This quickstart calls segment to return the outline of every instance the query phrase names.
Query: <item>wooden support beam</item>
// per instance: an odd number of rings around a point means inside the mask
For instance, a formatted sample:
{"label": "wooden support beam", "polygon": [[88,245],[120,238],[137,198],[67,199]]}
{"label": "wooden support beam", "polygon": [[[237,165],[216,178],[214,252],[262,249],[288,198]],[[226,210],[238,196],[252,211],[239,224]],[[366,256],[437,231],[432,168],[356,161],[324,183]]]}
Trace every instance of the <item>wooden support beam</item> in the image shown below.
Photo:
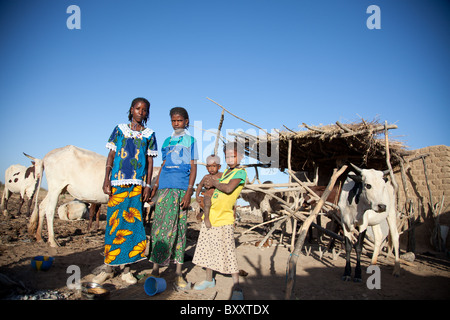
{"label": "wooden support beam", "polygon": [[[383,125],[375,127],[358,131],[354,131],[340,135],[340,137],[348,137],[361,134],[368,133],[373,133],[380,132],[385,130],[385,126]],[[399,127],[395,125],[389,125],[388,124],[387,129],[396,129]]]}
{"label": "wooden support beam", "polygon": [[218,154],[218,150],[219,140],[221,134],[220,134],[224,119],[224,114],[225,110],[222,110],[221,116],[218,127],[217,132],[215,144],[214,153],[216,155]]}
{"label": "wooden support beam", "polygon": [[[388,125],[386,120],[385,122],[385,128],[384,132],[385,136],[385,143],[386,161],[387,167],[388,167],[391,180],[390,180],[392,185],[393,185],[397,201],[399,199],[398,194],[399,194],[398,185],[396,181],[390,161],[389,138],[388,140]],[[396,208],[397,210],[398,212],[398,208]]]}
{"label": "wooden support beam", "polygon": [[287,276],[287,280],[285,298],[286,300],[290,300],[295,286],[296,274],[296,267],[297,261],[302,249],[307,232],[311,224],[316,217],[332,190],[339,176],[347,169],[347,165],[343,165],[339,170],[335,169],[327,187],[324,192],[322,196],[316,206],[312,212],[304,222],[300,230],[299,234],[294,250],[291,254],[288,261],[286,274]]}
{"label": "wooden support beam", "polygon": [[336,125],[337,125],[343,130],[348,133],[354,132],[352,130],[346,127],[338,121],[336,121]]}
{"label": "wooden support beam", "polygon": [[226,109],[224,107],[213,100],[207,97],[206,98],[217,105],[225,111],[236,118],[244,122],[256,127],[257,128],[263,131],[264,131],[267,136],[271,136],[270,135],[267,131],[260,127],[244,119],[239,117],[236,115],[232,113]]}
{"label": "wooden support beam", "polygon": [[311,127],[304,123],[302,123],[303,126],[312,131],[324,134],[328,133],[326,131]]}

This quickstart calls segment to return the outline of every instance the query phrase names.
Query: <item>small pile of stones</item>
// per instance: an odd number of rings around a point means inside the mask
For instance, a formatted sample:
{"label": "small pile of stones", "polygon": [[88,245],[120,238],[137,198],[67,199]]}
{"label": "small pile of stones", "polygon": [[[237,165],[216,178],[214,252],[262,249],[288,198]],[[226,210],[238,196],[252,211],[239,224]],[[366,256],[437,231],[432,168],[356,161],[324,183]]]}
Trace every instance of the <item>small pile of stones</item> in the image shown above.
{"label": "small pile of stones", "polygon": [[31,294],[15,295],[13,295],[7,298],[9,300],[65,300],[69,297],[67,295],[58,291],[52,290],[40,290]]}

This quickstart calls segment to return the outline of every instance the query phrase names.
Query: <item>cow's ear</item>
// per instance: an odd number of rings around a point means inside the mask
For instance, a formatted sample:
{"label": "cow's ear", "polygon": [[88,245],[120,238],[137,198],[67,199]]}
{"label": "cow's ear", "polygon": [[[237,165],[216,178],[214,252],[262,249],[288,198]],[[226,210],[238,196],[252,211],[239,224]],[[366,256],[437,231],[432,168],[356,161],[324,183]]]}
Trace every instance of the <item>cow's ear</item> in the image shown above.
{"label": "cow's ear", "polygon": [[352,179],[353,181],[358,182],[362,182],[362,177],[358,175],[352,174],[348,174],[348,177]]}

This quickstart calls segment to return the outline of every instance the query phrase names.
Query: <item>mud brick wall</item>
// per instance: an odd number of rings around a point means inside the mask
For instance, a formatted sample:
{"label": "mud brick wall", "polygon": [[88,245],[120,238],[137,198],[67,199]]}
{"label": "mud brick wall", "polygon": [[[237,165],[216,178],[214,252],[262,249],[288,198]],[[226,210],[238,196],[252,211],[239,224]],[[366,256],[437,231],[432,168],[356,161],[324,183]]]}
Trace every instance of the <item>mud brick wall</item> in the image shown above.
{"label": "mud brick wall", "polygon": [[[450,226],[450,146],[438,145],[415,150],[411,156],[405,157],[406,162],[420,155],[429,155],[425,157],[428,180],[432,195],[432,199],[431,204],[434,205],[442,200],[444,194],[444,205],[440,215],[440,224]],[[413,201],[414,212],[415,216],[421,224],[416,230],[416,239],[418,247],[424,250],[432,250],[429,239],[434,225],[430,208],[430,199],[424,171],[424,166],[422,158],[405,164],[408,193],[409,198]],[[399,186],[398,201],[400,211],[405,212],[404,206],[406,199],[401,176],[400,169],[396,168],[395,173],[395,177]],[[447,241],[447,248],[450,242],[448,236]]]}

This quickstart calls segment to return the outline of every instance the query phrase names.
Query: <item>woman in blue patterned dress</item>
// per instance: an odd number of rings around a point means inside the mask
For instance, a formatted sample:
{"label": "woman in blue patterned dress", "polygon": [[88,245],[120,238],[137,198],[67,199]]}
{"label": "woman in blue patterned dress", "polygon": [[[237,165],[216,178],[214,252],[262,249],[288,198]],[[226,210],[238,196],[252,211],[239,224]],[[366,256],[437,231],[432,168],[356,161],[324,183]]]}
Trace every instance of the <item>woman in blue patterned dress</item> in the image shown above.
{"label": "woman in blue patterned dress", "polygon": [[189,125],[189,116],[185,108],[175,107],[170,110],[171,123],[174,130],[171,136],[164,141],[161,151],[163,163],[152,194],[158,190],[156,203],[151,232],[151,253],[149,259],[153,264],[152,274],[158,276],[160,266],[167,266],[171,260],[176,263],[176,277],[175,284],[178,288],[185,289],[188,285],[182,275],[186,242],[187,212],[193,192],[193,187],[196,179],[198,154],[196,139],[190,135],[187,129]]}
{"label": "woman in blue patterned dress", "polygon": [[120,124],[115,127],[106,146],[110,150],[106,164],[106,170],[103,191],[110,196],[108,204],[105,238],[104,263],[107,265],[106,269],[94,278],[93,282],[102,283],[114,275],[113,266],[125,267],[121,279],[133,285],[137,281],[130,271],[130,264],[137,262],[146,258],[145,253],[147,242],[143,222],[143,204],[150,200],[151,192],[150,184],[153,170],[153,157],[157,157],[157,146],[155,134],[151,129],[145,127],[149,116],[150,103],[144,98],[136,98],[132,102],[129,112],[130,124]]}

